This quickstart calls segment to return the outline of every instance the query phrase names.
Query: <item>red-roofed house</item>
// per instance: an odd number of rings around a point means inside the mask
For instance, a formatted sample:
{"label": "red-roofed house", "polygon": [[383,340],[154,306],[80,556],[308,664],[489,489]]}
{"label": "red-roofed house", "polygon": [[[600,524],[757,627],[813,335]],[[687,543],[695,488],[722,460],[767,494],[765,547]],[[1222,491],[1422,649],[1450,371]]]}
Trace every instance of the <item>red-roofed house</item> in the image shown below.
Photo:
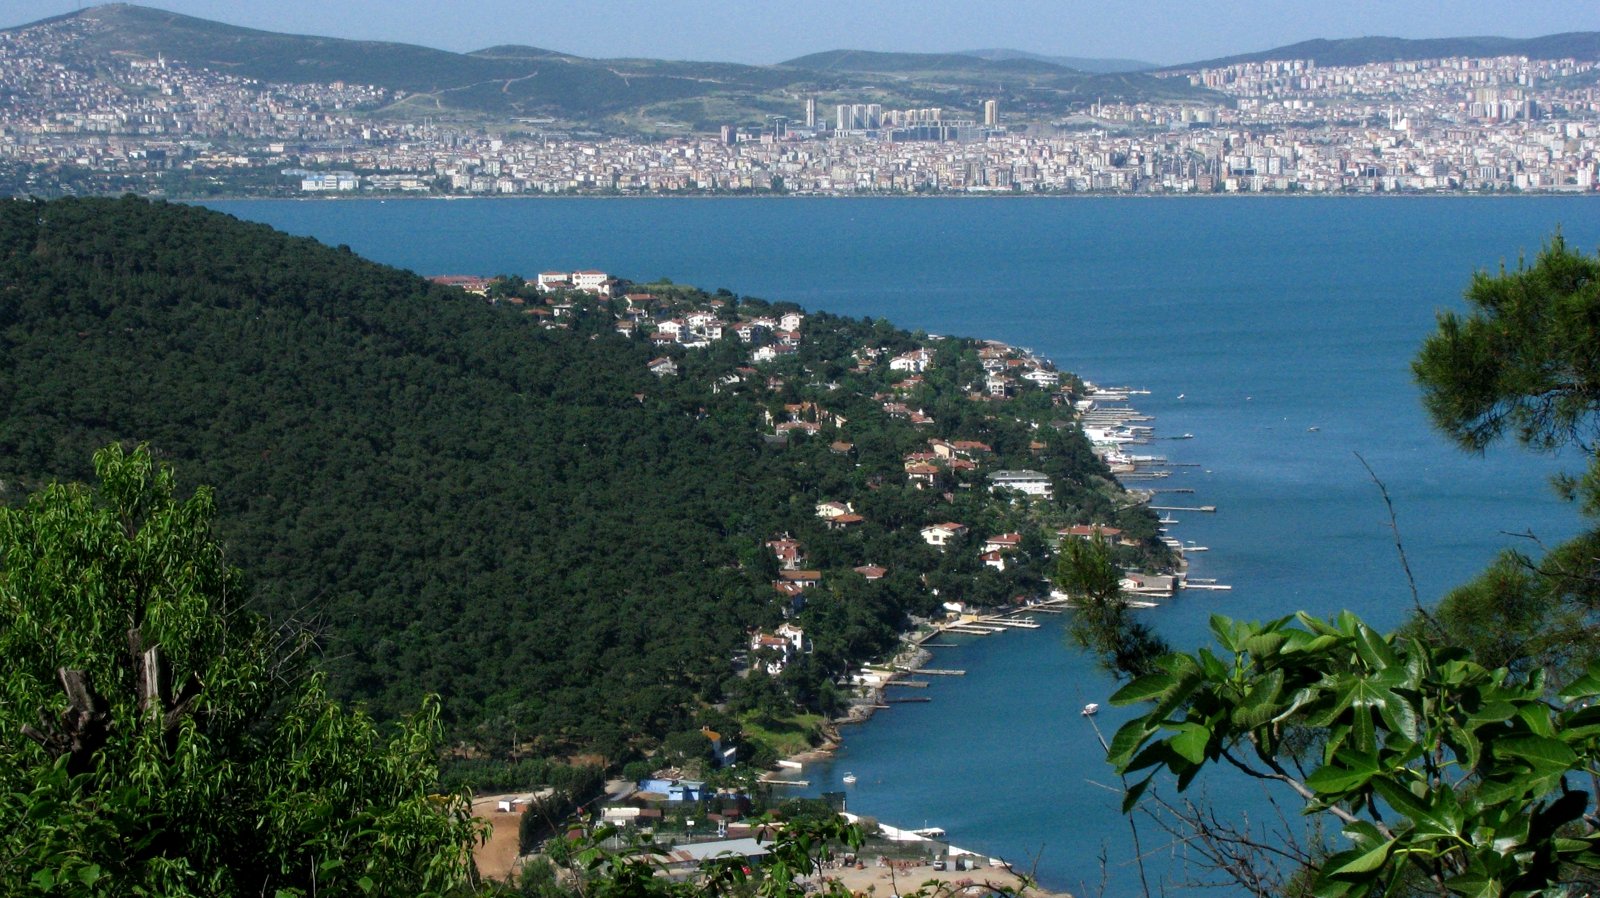
{"label": "red-roofed house", "polygon": [[951,540],[966,533],[968,529],[965,525],[954,522],[946,522],[927,526],[921,529],[921,536],[927,544],[941,548],[945,547]]}

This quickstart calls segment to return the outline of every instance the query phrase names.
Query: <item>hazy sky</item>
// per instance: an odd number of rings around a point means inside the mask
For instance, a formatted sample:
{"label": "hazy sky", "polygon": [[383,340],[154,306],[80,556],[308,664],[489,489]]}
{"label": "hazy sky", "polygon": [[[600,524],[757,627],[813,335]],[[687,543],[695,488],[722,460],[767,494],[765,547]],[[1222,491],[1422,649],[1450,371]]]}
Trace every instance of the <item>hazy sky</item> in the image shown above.
{"label": "hazy sky", "polygon": [[[817,51],[842,48],[925,52],[1003,47],[1056,55],[1132,58],[1171,64],[1269,48],[1311,38],[1380,35],[1417,38],[1477,35],[1524,37],[1567,31],[1600,31],[1600,3],[1586,0],[1219,0],[1204,3],[1179,0],[769,0],[283,0],[155,0],[144,5],[264,30],[414,43],[461,52],[504,43],[526,44],[587,56],[637,56],[770,63]],[[77,0],[6,0],[0,4],[0,27],[10,27],[91,5]]]}

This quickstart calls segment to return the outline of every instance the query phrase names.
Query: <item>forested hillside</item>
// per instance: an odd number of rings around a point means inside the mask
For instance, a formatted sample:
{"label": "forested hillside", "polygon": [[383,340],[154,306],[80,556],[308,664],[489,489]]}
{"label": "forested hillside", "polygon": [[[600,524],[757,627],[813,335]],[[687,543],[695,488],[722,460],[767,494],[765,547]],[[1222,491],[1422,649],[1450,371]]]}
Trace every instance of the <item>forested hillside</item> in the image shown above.
{"label": "forested hillside", "polygon": [[[11,504],[49,479],[88,479],[92,451],[110,442],[146,442],[188,482],[214,484],[229,559],[252,577],[256,605],[282,625],[314,628],[336,692],[388,716],[413,708],[422,692],[439,692],[454,733],[498,753],[513,743],[546,756],[588,747],[621,761],[645,741],[699,726],[719,701],[727,710],[793,700],[826,708],[845,666],[888,648],[909,615],[933,613],[942,601],[1001,602],[1040,591],[1053,528],[1071,523],[1115,524],[1140,545],[1123,551],[1159,561],[1150,512],[1116,504],[1117,489],[1070,419],[1069,392],[1020,382],[1008,397],[970,395],[986,376],[977,342],[920,338],[879,322],[807,316],[802,342],[770,362],[751,362],[752,344],[730,335],[700,349],[654,342],[618,299],[548,304],[519,281],[498,284],[495,302],[212,211],[128,199],[0,202],[0,498]],[[785,620],[806,630],[814,647],[768,686],[765,674],[741,676],[752,633]],[[652,286],[658,304],[703,308],[727,321],[794,308]],[[986,489],[986,473],[1006,467],[1039,469],[1055,482],[1054,501],[1007,501]],[[950,465],[918,482],[905,473],[932,438],[982,442],[982,464]],[[785,593],[772,542],[788,535],[822,580]],[[978,560],[983,539],[1012,530],[1024,535],[1004,572]],[[946,520],[967,525],[966,541],[941,551],[924,543],[918,528]],[[931,366],[915,378],[889,369],[893,357],[923,348]],[[849,503],[860,521],[848,527],[818,516],[817,503]],[[650,362],[672,358],[679,374],[652,374]],[[871,581],[852,568],[871,564],[888,570]],[[920,421],[885,410],[916,408]]]}

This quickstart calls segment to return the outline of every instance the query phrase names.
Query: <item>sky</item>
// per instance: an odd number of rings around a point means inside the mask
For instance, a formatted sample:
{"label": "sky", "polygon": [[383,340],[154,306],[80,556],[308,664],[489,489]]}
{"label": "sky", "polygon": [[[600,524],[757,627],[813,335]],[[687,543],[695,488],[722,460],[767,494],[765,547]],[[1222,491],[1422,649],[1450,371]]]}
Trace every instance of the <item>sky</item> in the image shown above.
{"label": "sky", "polygon": [[[169,0],[152,0],[142,4],[198,17],[272,31],[411,43],[462,52],[499,44],[524,44],[585,56],[711,60],[766,64],[832,48],[924,52],[1008,48],[1061,56],[1130,58],[1161,64],[1174,64],[1272,48],[1307,39],[1378,35],[1413,38],[1483,35],[1526,37],[1569,31],[1600,31],[1600,3],[1586,0],[1216,0],[1202,3],[1179,0],[643,0]],[[83,0],[5,0],[0,5],[0,27],[12,27],[91,5]]]}

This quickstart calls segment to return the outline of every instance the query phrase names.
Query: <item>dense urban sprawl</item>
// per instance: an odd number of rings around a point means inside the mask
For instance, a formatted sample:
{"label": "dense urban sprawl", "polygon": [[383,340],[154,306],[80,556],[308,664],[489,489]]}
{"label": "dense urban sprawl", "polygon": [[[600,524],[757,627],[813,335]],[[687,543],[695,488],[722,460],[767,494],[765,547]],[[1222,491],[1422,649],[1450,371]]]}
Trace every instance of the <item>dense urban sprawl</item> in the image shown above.
{"label": "dense urban sprawl", "polygon": [[0,166],[11,171],[11,189],[38,193],[132,191],[144,192],[525,194],[726,192],[855,193],[1590,191],[1597,186],[1600,97],[1593,61],[1462,57],[1324,68],[1302,59],[1168,73],[1226,96],[1220,105],[1094,103],[1061,122],[1005,122],[992,102],[979,112],[987,127],[893,127],[906,113],[883,114],[868,122],[841,105],[837,119],[818,117],[813,99],[794,124],[723,128],[721,135],[650,140],[582,136],[555,120],[525,120],[499,127],[398,119],[383,112],[405,92],[354,84],[266,84],[162,58],[127,57],[91,68],[63,63],[85,22],[66,19],[0,35]]}

